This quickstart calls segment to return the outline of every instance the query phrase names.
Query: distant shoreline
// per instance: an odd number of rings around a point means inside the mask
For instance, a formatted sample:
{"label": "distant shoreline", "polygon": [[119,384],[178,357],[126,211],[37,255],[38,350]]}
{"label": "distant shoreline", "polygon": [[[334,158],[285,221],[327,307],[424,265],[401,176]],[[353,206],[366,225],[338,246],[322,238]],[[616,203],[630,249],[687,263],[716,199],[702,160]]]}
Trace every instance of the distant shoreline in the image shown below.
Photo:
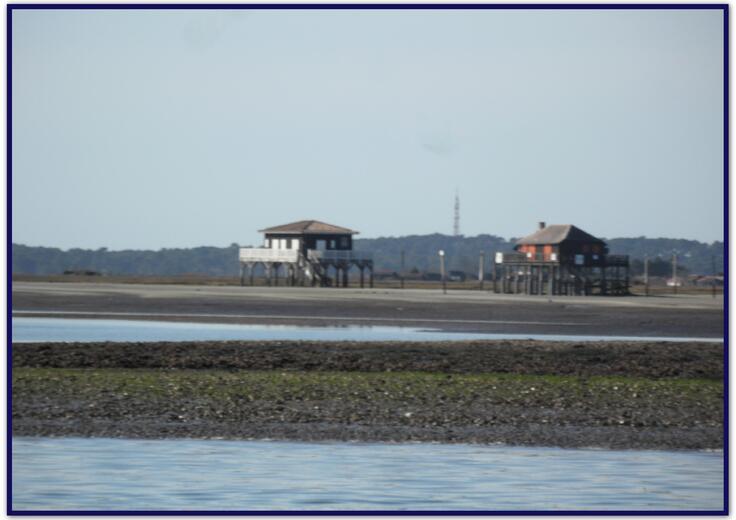
{"label": "distant shoreline", "polygon": [[[207,286],[212,287],[241,286],[239,276],[220,276],[193,274],[179,275],[108,275],[97,274],[93,275],[73,274],[40,275],[17,273],[12,273],[12,282],[53,283],[125,284]],[[374,289],[422,289],[430,291],[442,290],[442,281],[424,280],[408,277],[404,280],[403,287],[400,278],[396,277],[383,278],[379,276],[374,278]],[[649,288],[649,296],[672,296],[674,292],[672,287],[665,286],[665,277],[651,277],[651,284]],[[447,289],[451,291],[481,291],[480,282],[476,279],[469,279],[465,281],[447,281]],[[713,291],[712,287],[706,286],[678,286],[678,295],[710,296]],[[644,285],[633,283],[630,288],[633,296],[645,296]],[[257,277],[255,281],[255,287],[268,288],[265,278]],[[482,291],[491,292],[492,281],[485,279]],[[349,283],[352,288],[359,287],[359,279],[355,275]],[[723,286],[716,286],[716,296],[723,297]]]}

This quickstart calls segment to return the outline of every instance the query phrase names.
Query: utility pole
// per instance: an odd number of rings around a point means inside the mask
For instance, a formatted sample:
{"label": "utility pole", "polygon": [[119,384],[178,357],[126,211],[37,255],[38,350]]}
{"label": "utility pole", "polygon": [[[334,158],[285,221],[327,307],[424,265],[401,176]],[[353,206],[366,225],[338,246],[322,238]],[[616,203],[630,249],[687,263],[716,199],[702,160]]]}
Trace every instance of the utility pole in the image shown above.
{"label": "utility pole", "polygon": [[401,268],[400,275],[401,285],[401,289],[404,289],[405,283],[405,252],[403,249],[401,252]]}
{"label": "utility pole", "polygon": [[485,255],[484,251],[480,251],[479,264],[479,274],[480,290],[482,291],[484,288],[484,271]]}
{"label": "utility pole", "polygon": [[494,254],[492,258],[492,276],[493,292],[496,293],[497,291],[497,274],[496,259],[496,255]]}
{"label": "utility pole", "polygon": [[439,250],[438,253],[440,260],[440,267],[442,284],[443,290],[443,294],[446,294],[447,290],[446,287],[445,264],[445,254],[444,250]]}
{"label": "utility pole", "polygon": [[672,271],[673,287],[673,291],[676,296],[677,293],[677,287],[678,283],[677,274],[677,254],[673,252],[672,261]]}
{"label": "utility pole", "polygon": [[461,236],[460,231],[460,204],[459,197],[457,189],[456,189],[454,209],[453,236],[457,237]]}

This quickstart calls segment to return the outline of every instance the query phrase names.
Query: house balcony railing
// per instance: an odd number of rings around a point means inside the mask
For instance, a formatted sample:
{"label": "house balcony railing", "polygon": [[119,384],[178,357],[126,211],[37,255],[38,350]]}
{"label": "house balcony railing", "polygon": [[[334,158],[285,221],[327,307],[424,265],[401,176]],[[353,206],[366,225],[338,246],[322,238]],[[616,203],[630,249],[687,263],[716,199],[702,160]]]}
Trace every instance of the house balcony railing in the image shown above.
{"label": "house balcony railing", "polygon": [[527,255],[523,253],[513,253],[497,252],[495,256],[495,263],[499,264],[512,263],[520,263],[528,261]]}
{"label": "house balcony railing", "polygon": [[322,260],[327,261],[367,261],[372,260],[373,257],[371,252],[344,250],[308,250],[308,259],[312,261],[318,261]]}
{"label": "house balcony railing", "polygon": [[629,267],[629,255],[606,255],[605,259],[605,263],[607,267]]}
{"label": "house balcony railing", "polygon": [[[249,248],[240,248],[239,253],[239,261],[244,262],[284,262],[297,263],[299,259],[300,251],[296,249]],[[347,250],[308,250],[307,254],[309,261],[367,261],[372,260],[372,253],[368,252]]]}
{"label": "house balcony railing", "polygon": [[512,252],[497,252],[494,259],[496,264],[538,264],[542,263],[572,265],[590,267],[629,267],[629,255],[623,255],[576,254],[561,258],[556,253],[552,253],[548,256],[539,254]]}
{"label": "house balcony railing", "polygon": [[241,262],[290,262],[295,263],[298,261],[299,253],[299,249],[282,249],[260,248],[240,248],[239,253],[239,258]]}

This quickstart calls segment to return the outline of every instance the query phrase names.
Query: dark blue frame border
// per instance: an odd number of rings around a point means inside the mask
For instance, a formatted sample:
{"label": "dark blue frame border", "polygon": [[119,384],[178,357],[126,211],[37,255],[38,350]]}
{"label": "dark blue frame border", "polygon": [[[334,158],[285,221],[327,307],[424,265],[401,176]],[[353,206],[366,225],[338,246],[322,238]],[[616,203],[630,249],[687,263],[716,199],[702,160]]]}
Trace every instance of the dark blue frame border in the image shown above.
{"label": "dark blue frame border", "polygon": [[711,9],[722,10],[728,13],[728,4],[573,4],[525,4],[521,3],[477,4],[458,3],[454,4],[404,4],[400,3],[382,4],[280,4],[255,3],[251,4],[161,4],[150,3],[142,4],[44,4],[7,4],[8,13],[14,10],[35,9],[70,9],[85,10],[89,9],[100,10],[120,9],[127,10],[175,9],[196,10],[229,9],[258,9],[281,10],[306,9],[329,10],[340,9],[363,10],[451,10],[464,9],[487,10],[507,10],[512,9],[531,10],[579,10],[583,9],[626,10],[692,10]]}
{"label": "dark blue frame border", "polygon": [[[6,355],[7,398],[6,461],[6,513],[15,516],[150,516],[237,516],[335,516],[339,515],[366,516],[398,515],[405,516],[485,516],[492,515],[515,516],[576,516],[589,515],[612,516],[636,515],[645,516],[725,516],[729,514],[729,413],[730,373],[728,348],[729,342],[729,222],[730,218],[729,191],[729,4],[543,4],[527,3],[469,4],[465,3],[449,4],[306,4],[293,3],[271,4],[155,4],[104,4],[38,3],[34,4],[6,4],[6,86],[7,90],[6,107],[6,263],[7,342]],[[724,79],[723,90],[724,118],[723,122],[724,204],[724,415],[724,469],[723,511],[639,511],[635,510],[615,511],[596,510],[572,511],[377,511],[137,511],[12,510],[12,196],[12,15],[15,10],[44,10],[202,10],[224,9],[233,10],[288,10],[301,9],[324,10],[721,10],[723,14],[723,71]]]}
{"label": "dark blue frame border", "polygon": [[615,10],[694,10],[711,9],[728,11],[728,5],[715,3],[709,4],[606,4],[585,3],[575,4],[511,3],[479,4],[466,3],[448,4],[404,4],[400,3],[384,4],[361,4],[277,3],[229,4],[225,3],[199,4],[159,4],[155,3],[137,4],[91,4],[39,3],[37,4],[7,4],[8,11],[30,9],[70,9],[85,10],[89,9],[102,10],[130,9],[199,10],[226,9],[263,9],[276,10],[307,9],[330,10],[338,9],[371,10],[443,10],[454,9],[489,10],[530,10],[569,10],[592,9]]}
{"label": "dark blue frame border", "polygon": [[723,449],[724,459],[724,513],[729,514],[729,449],[730,441],[729,406],[730,384],[729,343],[730,322],[729,305],[729,236],[730,213],[729,198],[729,187],[730,183],[729,174],[729,81],[729,11],[727,6],[723,11],[724,51],[723,73],[724,81],[723,103],[724,113],[723,129],[724,201],[724,289],[723,297],[724,301],[724,441]]}
{"label": "dark blue frame border", "polygon": [[6,497],[7,503],[6,508],[7,514],[11,514],[12,510],[12,375],[12,236],[12,149],[12,28],[12,12],[11,7],[7,5],[6,20],[7,25],[6,40],[6,89],[7,94],[6,103],[6,192],[6,308],[7,315],[6,320],[7,343],[6,350]]}

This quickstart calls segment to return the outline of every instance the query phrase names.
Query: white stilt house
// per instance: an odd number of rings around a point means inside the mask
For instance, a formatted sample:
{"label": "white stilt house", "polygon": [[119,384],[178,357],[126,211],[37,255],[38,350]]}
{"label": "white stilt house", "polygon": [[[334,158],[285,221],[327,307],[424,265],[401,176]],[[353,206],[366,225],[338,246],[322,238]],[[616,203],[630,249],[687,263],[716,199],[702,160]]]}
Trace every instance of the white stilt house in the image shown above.
{"label": "white stilt house", "polygon": [[[268,285],[278,285],[279,271],[282,269],[287,285],[302,285],[307,284],[324,286],[348,286],[348,274],[351,267],[355,267],[360,270],[360,283],[363,288],[365,284],[365,271],[368,270],[369,286],[373,287],[373,261],[370,253],[352,251],[353,236],[359,232],[314,220],[306,220],[260,230],[264,235],[263,247],[257,248],[241,248],[239,253],[241,285],[245,285],[246,277],[252,286],[254,270],[258,264],[263,265]],[[334,277],[330,276],[330,270],[334,271]]]}

